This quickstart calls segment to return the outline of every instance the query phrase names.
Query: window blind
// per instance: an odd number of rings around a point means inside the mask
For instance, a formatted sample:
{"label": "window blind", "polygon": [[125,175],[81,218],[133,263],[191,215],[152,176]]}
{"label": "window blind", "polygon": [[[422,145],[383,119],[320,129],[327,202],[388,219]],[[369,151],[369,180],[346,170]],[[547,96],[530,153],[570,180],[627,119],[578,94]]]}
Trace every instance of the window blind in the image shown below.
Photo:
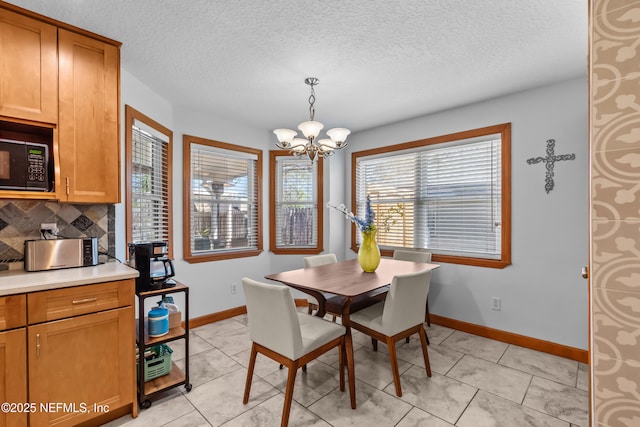
{"label": "window blind", "polygon": [[370,196],[376,219],[378,244],[383,248],[416,248],[427,249],[436,254],[442,254],[494,259],[499,259],[501,255],[501,146],[500,135],[492,135],[482,140],[475,140],[447,145],[434,145],[377,156],[361,157],[356,161],[356,192],[357,214],[363,216],[366,196]]}
{"label": "window blind", "polygon": [[170,216],[168,194],[169,194],[168,169],[169,143],[167,137],[157,132],[152,134],[145,125],[135,119],[132,128],[132,186],[131,199],[132,221],[132,241],[170,241],[169,216]]}
{"label": "window blind", "polygon": [[305,158],[299,158],[291,156],[277,156],[276,161],[276,192],[275,196],[276,214],[276,247],[281,248],[309,248],[318,246],[318,203],[317,162],[310,162]]}
{"label": "window blind", "polygon": [[191,148],[191,229],[191,245],[192,253],[231,251],[250,248],[257,248],[258,219],[257,214],[257,175],[256,171],[257,155],[192,143]]}

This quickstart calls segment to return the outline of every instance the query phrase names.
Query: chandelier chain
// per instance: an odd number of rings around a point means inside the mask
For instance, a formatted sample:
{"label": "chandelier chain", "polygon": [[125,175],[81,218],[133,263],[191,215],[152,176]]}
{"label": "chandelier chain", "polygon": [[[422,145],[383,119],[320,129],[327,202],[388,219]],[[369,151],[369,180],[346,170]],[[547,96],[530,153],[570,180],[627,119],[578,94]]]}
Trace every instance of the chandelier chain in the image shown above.
{"label": "chandelier chain", "polygon": [[310,121],[313,121],[315,116],[315,110],[314,106],[316,98],[315,97],[314,84],[312,83],[310,84],[311,88],[311,93],[309,98],[308,101],[310,105],[309,107]]}

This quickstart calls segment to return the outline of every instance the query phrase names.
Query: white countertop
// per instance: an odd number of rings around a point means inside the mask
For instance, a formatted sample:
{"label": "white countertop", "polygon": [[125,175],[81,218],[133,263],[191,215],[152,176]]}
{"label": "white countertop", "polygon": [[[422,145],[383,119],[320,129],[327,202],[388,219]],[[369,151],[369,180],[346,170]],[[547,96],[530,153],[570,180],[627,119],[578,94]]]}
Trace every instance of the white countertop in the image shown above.
{"label": "white countertop", "polygon": [[89,267],[83,267],[36,272],[27,272],[23,270],[17,270],[0,272],[0,296],[7,295],[53,289],[96,283],[128,279],[138,277],[139,274],[137,270],[118,262],[107,262],[107,263]]}

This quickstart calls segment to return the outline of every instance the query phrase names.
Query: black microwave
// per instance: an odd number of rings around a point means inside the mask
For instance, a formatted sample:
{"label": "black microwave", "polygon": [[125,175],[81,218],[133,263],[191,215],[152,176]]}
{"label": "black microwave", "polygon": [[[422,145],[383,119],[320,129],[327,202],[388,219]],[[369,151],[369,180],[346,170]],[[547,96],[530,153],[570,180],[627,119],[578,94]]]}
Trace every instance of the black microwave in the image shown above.
{"label": "black microwave", "polygon": [[9,190],[50,191],[49,176],[49,147],[45,144],[4,139],[0,139],[0,189]]}

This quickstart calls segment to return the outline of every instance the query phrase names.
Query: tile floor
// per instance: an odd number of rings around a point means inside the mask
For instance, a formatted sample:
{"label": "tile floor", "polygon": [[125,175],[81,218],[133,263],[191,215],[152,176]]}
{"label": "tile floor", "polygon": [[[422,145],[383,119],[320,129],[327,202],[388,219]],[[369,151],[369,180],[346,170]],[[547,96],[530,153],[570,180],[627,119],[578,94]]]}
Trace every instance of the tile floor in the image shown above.
{"label": "tile floor", "polygon": [[[308,365],[308,373],[298,371],[289,426],[397,426],[444,427],[449,426],[472,427],[522,427],[526,426],[565,427],[588,426],[588,367],[581,363],[472,335],[433,324],[427,330],[430,341],[429,354],[433,377],[427,378],[417,335],[408,344],[403,341],[397,344],[403,394],[402,398],[396,398],[386,345],[380,344],[378,352],[372,352],[368,336],[354,332],[357,409],[350,409],[348,390],[343,393],[339,391],[337,350],[333,350]],[[286,381],[286,369],[280,370],[275,362],[258,355],[250,399],[247,405],[242,404],[250,345],[247,319],[245,315],[192,329],[191,333],[190,360],[192,391],[186,394],[183,386],[158,394],[150,409],[140,411],[138,418],[121,417],[106,426],[157,426],[175,427],[219,426],[232,427],[279,426]],[[179,341],[174,344],[173,360],[184,366],[184,345]]]}

